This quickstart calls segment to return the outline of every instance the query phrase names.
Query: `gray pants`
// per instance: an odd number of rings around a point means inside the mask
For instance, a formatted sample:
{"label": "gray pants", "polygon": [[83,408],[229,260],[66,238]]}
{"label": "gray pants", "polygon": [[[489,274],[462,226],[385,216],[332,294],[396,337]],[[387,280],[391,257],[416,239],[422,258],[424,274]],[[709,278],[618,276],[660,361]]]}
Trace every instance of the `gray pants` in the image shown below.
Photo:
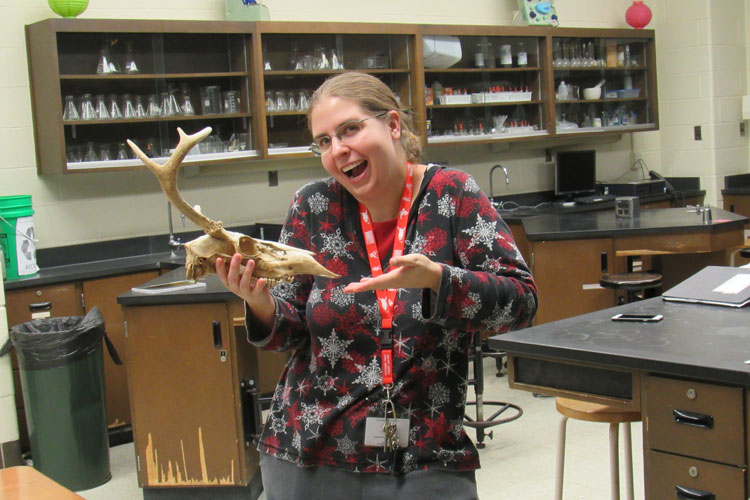
{"label": "gray pants", "polygon": [[421,500],[449,499],[454,500],[478,500],[474,472],[455,472],[439,470],[421,470],[398,476],[370,473],[357,473],[325,467],[301,468],[292,463],[261,453],[260,464],[266,500],[396,500],[400,499]]}

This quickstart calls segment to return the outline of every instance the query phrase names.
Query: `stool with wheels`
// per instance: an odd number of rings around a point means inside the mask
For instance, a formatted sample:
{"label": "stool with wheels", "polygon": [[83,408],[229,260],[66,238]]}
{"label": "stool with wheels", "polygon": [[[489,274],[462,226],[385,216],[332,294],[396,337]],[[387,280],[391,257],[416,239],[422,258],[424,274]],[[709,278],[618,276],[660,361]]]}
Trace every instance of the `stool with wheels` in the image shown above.
{"label": "stool with wheels", "polygon": [[562,416],[559,426],[556,468],[555,495],[555,500],[562,500],[567,421],[571,418],[582,421],[609,423],[611,494],[612,500],[620,500],[619,471],[619,423],[623,424],[625,475],[625,488],[627,500],[634,500],[633,489],[632,445],[630,429],[630,423],[641,421],[641,412],[603,405],[558,397],[556,401],[557,410]]}
{"label": "stool with wheels", "polygon": [[[511,403],[495,401],[484,401],[484,379],[483,358],[488,357],[499,359],[506,353],[487,351],[483,349],[483,339],[481,331],[473,334],[472,349],[473,378],[468,381],[469,386],[473,384],[476,400],[466,402],[468,414],[468,406],[476,406],[475,419],[466,414],[464,418],[464,426],[476,429],[477,438],[475,445],[480,449],[485,447],[484,439],[487,435],[491,440],[493,433],[484,431],[488,428],[515,420],[522,416],[523,410],[517,405]],[[484,418],[484,405],[498,408],[491,416]]]}

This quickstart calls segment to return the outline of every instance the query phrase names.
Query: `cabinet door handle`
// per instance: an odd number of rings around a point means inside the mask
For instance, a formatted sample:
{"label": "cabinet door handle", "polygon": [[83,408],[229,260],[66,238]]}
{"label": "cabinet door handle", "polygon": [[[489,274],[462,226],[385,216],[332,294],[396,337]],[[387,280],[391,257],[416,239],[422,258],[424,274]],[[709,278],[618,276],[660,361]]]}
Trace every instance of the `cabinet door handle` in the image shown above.
{"label": "cabinet door handle", "polygon": [[704,414],[675,409],[672,413],[676,423],[681,424],[688,425],[710,429],[713,429],[714,425],[714,420],[712,416]]}
{"label": "cabinet door handle", "polygon": [[715,494],[710,492],[705,491],[687,487],[677,485],[675,486],[676,494],[676,498],[680,500],[715,500]]}
{"label": "cabinet door handle", "polygon": [[222,349],[222,344],[221,325],[220,321],[212,321],[212,327],[214,347],[218,349]]}
{"label": "cabinet door handle", "polygon": [[603,273],[607,273],[608,271],[608,254],[605,250],[605,252],[601,252],[601,272]]}
{"label": "cabinet door handle", "polygon": [[28,307],[30,312],[44,311],[51,310],[52,308],[52,304],[51,300],[46,302],[28,304],[30,305]]}

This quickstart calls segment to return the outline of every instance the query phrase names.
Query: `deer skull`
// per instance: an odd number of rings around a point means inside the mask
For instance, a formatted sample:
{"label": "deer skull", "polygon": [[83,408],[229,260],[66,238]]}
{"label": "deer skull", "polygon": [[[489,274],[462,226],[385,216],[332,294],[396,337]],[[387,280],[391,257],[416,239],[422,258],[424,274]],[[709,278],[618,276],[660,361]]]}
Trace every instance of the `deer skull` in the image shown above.
{"label": "deer skull", "polygon": [[178,169],[188,152],[199,142],[209,135],[212,129],[207,127],[195,134],[187,135],[178,127],[179,143],[171,156],[162,166],[149,158],[131,141],[127,141],[132,150],[156,176],[169,201],[189,219],[204,230],[206,234],[185,244],[186,254],[186,278],[194,280],[215,272],[215,261],[219,257],[229,260],[234,253],[241,253],[243,266],[250,259],[255,261],[254,277],[265,278],[271,286],[283,281],[289,281],[294,275],[307,274],[335,278],[340,276],[328,270],[316,261],[312,252],[273,242],[257,239],[238,233],[225,230],[221,221],[213,221],[185,201],[178,191],[176,182]]}

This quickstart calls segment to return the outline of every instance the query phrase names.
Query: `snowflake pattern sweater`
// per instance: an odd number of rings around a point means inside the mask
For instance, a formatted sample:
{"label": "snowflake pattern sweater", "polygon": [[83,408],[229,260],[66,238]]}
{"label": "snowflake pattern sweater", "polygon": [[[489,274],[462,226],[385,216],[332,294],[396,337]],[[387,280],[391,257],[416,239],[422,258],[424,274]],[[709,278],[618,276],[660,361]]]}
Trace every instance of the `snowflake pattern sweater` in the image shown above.
{"label": "snowflake pattern sweater", "polygon": [[[371,275],[355,199],[332,178],[307,184],[295,194],[279,241],[313,251],[322,264],[343,277],[334,279],[304,275],[271,290],[277,307],[272,332],[260,332],[248,318],[249,340],[262,350],[294,351],[278,383],[258,450],[303,466],[327,466],[368,473],[404,473],[424,467],[463,471],[479,468],[478,453],[463,427],[468,375],[469,350],[473,332],[499,333],[528,326],[536,310],[537,299],[534,281],[506,226],[472,177],[458,170],[432,166],[427,171],[410,212],[404,253],[420,253],[443,265],[439,293],[418,289],[399,289],[394,306],[393,349],[395,381],[392,396],[399,417],[410,419],[409,445],[393,453],[364,445],[365,419],[379,409],[385,393],[381,386],[380,347],[380,316],[374,291],[350,294],[341,291],[349,283]],[[380,256],[386,264],[390,256]]]}

